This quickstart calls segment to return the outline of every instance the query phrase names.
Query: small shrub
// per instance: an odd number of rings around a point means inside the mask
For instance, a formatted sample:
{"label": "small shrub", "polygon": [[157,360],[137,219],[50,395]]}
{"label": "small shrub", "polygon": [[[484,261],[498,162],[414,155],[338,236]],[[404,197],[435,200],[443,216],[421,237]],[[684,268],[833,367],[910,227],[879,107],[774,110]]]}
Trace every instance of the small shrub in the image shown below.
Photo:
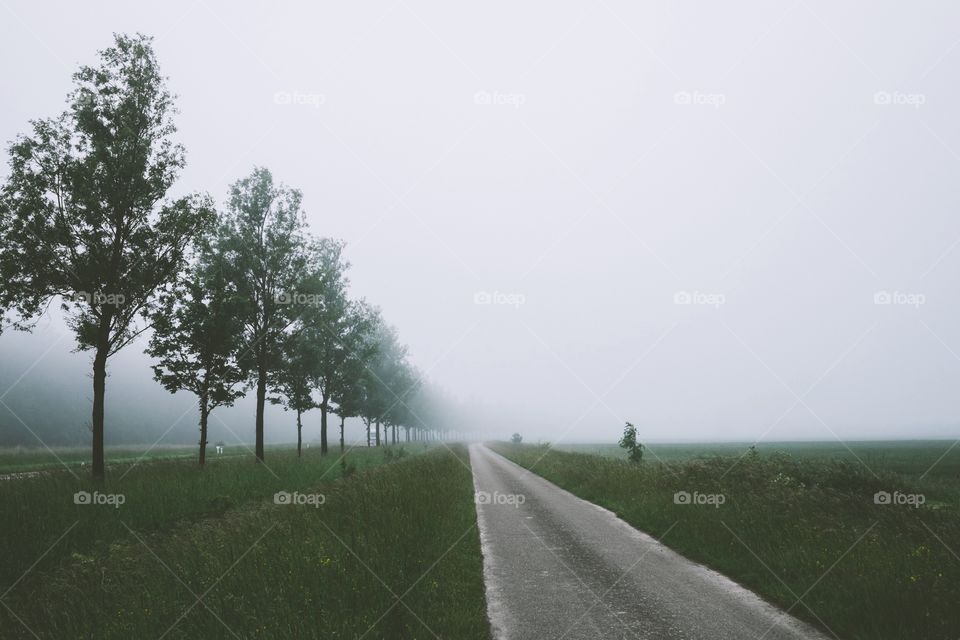
{"label": "small shrub", "polygon": [[632,423],[626,422],[623,435],[619,442],[619,446],[627,451],[629,460],[636,463],[642,462],[644,445],[637,441],[637,429]]}

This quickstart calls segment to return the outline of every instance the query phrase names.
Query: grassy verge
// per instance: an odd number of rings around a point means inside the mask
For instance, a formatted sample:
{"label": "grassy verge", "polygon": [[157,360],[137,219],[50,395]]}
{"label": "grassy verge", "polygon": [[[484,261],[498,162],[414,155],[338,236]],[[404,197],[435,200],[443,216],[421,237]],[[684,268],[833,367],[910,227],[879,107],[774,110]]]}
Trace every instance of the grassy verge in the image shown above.
{"label": "grassy verge", "polygon": [[112,638],[155,637],[174,638],[359,638],[488,638],[478,534],[475,525],[472,481],[465,449],[453,454],[444,449],[410,457],[316,485],[309,495],[324,495],[322,505],[261,502],[159,533],[141,532],[93,555],[77,554],[47,571],[30,574],[3,600],[24,624],[0,607],[0,635],[5,638],[31,637],[28,627],[41,638]]}
{"label": "grassy verge", "polygon": [[[251,502],[272,499],[274,492],[298,490],[338,476],[344,471],[344,462],[357,469],[383,463],[386,449],[363,448],[351,449],[343,462],[336,450],[322,458],[316,448],[305,450],[303,458],[298,460],[294,449],[269,451],[264,465],[254,463],[251,455],[214,460],[202,470],[192,459],[157,461],[111,467],[104,485],[94,484],[84,472],[75,476],[63,471],[20,479],[0,481],[0,510],[4,520],[0,529],[0,593],[40,558],[36,569],[43,570],[73,553],[98,555],[105,552],[114,541],[132,539],[128,527],[138,531],[165,530],[184,522],[220,515]],[[75,504],[75,492],[122,497],[123,504],[117,507],[106,504]],[[53,544],[69,530],[61,543]]]}
{"label": "grassy verge", "polygon": [[[793,458],[784,454],[749,456],[731,469],[734,457],[715,457],[636,465],[617,458],[551,450],[545,447],[499,444],[495,450],[582,498],[610,509],[635,527],[659,536],[673,525],[663,542],[686,556],[711,566],[793,613],[848,640],[918,638],[955,640],[960,634],[960,513],[950,491],[918,508],[904,504],[874,504],[874,494],[883,491],[906,495],[920,492],[908,476],[874,467],[877,477],[857,463]],[[674,501],[678,491],[690,494],[691,500]]]}

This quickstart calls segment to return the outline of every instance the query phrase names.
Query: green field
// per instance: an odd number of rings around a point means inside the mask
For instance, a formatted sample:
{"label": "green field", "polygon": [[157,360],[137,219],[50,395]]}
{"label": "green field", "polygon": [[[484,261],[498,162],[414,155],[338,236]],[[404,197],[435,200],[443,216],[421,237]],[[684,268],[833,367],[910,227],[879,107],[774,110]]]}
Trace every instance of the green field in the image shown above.
{"label": "green field", "polygon": [[[16,447],[0,448],[0,474],[10,474],[28,472],[39,470],[56,470],[68,468],[78,472],[81,467],[91,465],[91,450],[89,446],[82,447],[60,447],[53,449],[38,447]],[[144,446],[127,446],[105,447],[106,464],[117,465],[151,461],[185,459],[196,459],[198,455],[198,445],[157,445],[152,447]],[[252,455],[252,447],[241,445],[226,446],[223,454],[216,454],[213,446],[208,444],[207,461],[212,462],[226,458]],[[290,445],[268,445],[265,450],[283,452],[290,450]]]}
{"label": "green field", "polygon": [[[112,468],[105,485],[98,486],[64,472],[7,481],[0,496],[0,510],[4,515],[0,584],[5,592],[0,610],[0,638],[125,638],[138,637],[211,638],[369,637],[373,638],[488,637],[472,482],[465,449],[406,447],[350,450],[344,465],[335,453],[322,458],[312,449],[299,461],[293,452],[272,451],[265,465],[256,465],[247,457],[221,460],[201,471],[193,463],[170,461],[136,465],[125,475],[123,465]],[[73,503],[77,490],[124,495],[123,505]],[[324,497],[304,504],[274,504],[277,491]]]}
{"label": "green field", "polygon": [[[841,445],[818,443],[760,445],[752,455],[745,445],[654,445],[639,465],[626,460],[615,445],[576,445],[564,452],[544,446],[497,444],[494,449],[582,498],[611,509],[630,524],[657,537],[682,554],[720,571],[798,616],[846,640],[874,640],[910,638],[954,640],[960,636],[960,520],[960,447],[951,450],[951,442],[851,443],[849,451]],[[923,495],[924,505],[874,503],[876,492]]]}
{"label": "green field", "polygon": [[[50,452],[0,451],[0,464],[22,471],[44,469],[41,474],[0,481],[0,546],[0,638],[434,638],[489,638],[469,457],[464,448],[421,444],[351,449],[342,461],[336,451],[324,457],[312,446],[300,460],[288,447],[268,448],[266,464],[254,464],[248,451],[235,447],[200,470],[192,448],[114,449],[106,482],[98,485],[77,469],[50,468]],[[630,463],[615,445],[491,445],[499,452],[587,500],[606,507],[689,558],[715,568],[797,616],[844,640],[953,639],[960,637],[960,447],[934,441],[902,443],[781,443],[763,444],[751,452],[746,444],[653,444],[640,464]],[[122,504],[74,504],[77,491],[123,496]],[[875,504],[874,494],[923,495],[923,505]],[[274,495],[279,491],[323,498],[307,504],[275,504]],[[84,451],[56,450],[56,454],[71,465],[84,460]],[[678,491],[694,495],[694,503],[677,504]],[[713,502],[696,504],[696,496],[714,496]]]}
{"label": "green field", "polygon": [[[960,445],[958,441],[940,440],[919,440],[913,441],[793,442],[770,442],[756,445],[756,452],[765,456],[787,456],[792,459],[816,462],[845,462],[859,466],[868,474],[884,472],[897,474],[931,494],[933,499],[960,504]],[[729,458],[731,465],[746,458],[750,451],[751,443],[656,443],[645,445],[645,459],[650,463],[671,462],[718,457]],[[615,444],[562,444],[553,446],[559,450],[607,456],[626,459],[626,451]]]}

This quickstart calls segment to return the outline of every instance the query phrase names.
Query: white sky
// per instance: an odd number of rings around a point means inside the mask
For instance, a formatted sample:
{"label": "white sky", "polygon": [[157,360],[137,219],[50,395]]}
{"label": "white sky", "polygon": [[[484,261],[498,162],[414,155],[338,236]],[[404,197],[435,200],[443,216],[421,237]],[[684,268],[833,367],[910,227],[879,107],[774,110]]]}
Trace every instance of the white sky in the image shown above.
{"label": "white sky", "polygon": [[[471,4],[409,0],[355,3],[166,2],[160,10],[126,2],[3,2],[0,8],[0,140],[9,141],[33,119],[58,113],[77,64],[93,62],[114,31],[152,33],[162,66],[179,98],[179,138],[188,148],[188,165],[178,190],[205,190],[222,202],[228,184],[260,164],[302,192],[314,231],[346,240],[354,292],[381,306],[431,380],[463,398],[483,398],[496,412],[489,421],[492,432],[524,431],[528,439],[611,440],[626,419],[640,424],[642,437],[659,439],[809,439],[956,436],[960,410],[960,215],[960,131],[959,127],[960,5],[948,2],[492,2]],[[122,353],[112,365],[115,398],[141,384],[160,401],[174,402],[153,384],[139,344]],[[55,322],[34,336],[4,334],[0,346],[22,350],[27,365],[51,345],[59,330]],[[69,337],[44,356],[76,378],[88,356],[71,354]],[[477,292],[522,295],[523,305],[474,304]],[[722,305],[674,304],[676,292],[689,292]],[[891,305],[873,304],[877,291],[900,292]],[[243,431],[250,411],[230,414]]]}

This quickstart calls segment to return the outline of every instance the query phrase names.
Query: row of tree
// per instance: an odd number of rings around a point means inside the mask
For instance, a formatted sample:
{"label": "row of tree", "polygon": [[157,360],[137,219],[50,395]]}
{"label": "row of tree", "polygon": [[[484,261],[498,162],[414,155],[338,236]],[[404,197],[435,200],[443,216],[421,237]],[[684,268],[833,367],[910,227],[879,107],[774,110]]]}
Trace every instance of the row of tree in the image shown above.
{"label": "row of tree", "polygon": [[175,107],[148,37],[117,35],[113,46],[101,52],[99,65],[77,70],[65,113],[55,118],[31,121],[32,133],[19,136],[10,147],[10,175],[0,192],[0,309],[6,326],[29,331],[51,305],[59,303],[80,349],[93,352],[92,475],[104,476],[104,402],[108,359],[152,328],[147,352],[156,359],[154,377],[170,392],[189,391],[197,396],[200,415],[200,463],[204,462],[210,412],[233,403],[252,387],[256,392],[255,456],[264,460],[264,414],[266,402],[275,402],[296,413],[299,452],[304,411],[320,409],[321,452],[328,451],[328,415],[339,416],[341,448],[345,419],[359,416],[381,444],[381,425],[394,443],[400,427],[408,440],[443,431],[412,407],[433,402],[420,388],[418,374],[407,362],[406,350],[375,307],[349,298],[342,242],[311,236],[301,206],[301,192],[275,183],[269,171],[260,167],[233,184],[222,212],[205,194],[167,198],[184,164],[184,149],[173,141]]}
{"label": "row of tree", "polygon": [[181,276],[160,297],[150,313],[153,332],[147,352],[159,361],[153,368],[156,378],[171,392],[187,390],[197,395],[200,418],[200,462],[204,461],[210,411],[231,404],[246,392],[247,382],[256,389],[255,448],[257,459],[264,459],[264,412],[268,400],[296,413],[299,452],[302,446],[303,413],[319,408],[321,454],[328,452],[328,417],[332,412],[340,418],[340,443],[343,448],[345,419],[357,416],[374,429],[376,444],[380,444],[381,424],[392,428],[395,441],[397,426],[412,427],[415,419],[408,405],[418,388],[418,379],[395,332],[373,306],[348,298],[342,242],[310,236],[300,207],[301,193],[275,184],[269,171],[261,168],[232,185],[225,212],[215,214],[213,227],[196,238]]}

